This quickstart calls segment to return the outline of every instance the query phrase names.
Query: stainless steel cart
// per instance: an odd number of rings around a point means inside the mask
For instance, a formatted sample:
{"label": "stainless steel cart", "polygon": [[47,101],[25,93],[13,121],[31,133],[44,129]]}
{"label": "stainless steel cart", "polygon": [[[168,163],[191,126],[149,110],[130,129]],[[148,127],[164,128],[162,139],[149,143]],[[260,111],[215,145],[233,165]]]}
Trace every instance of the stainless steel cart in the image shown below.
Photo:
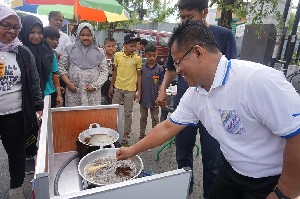
{"label": "stainless steel cart", "polygon": [[174,170],[163,173],[131,180],[119,183],[93,188],[89,187],[80,176],[77,169],[78,165],[78,157],[71,161],[61,174],[57,184],[59,196],[54,195],[54,180],[57,173],[63,163],[76,153],[76,141],[80,132],[87,128],[89,124],[96,122],[104,127],[111,128],[122,134],[123,106],[117,105],[104,105],[88,107],[50,108],[50,96],[45,97],[45,105],[39,140],[39,148],[36,163],[36,172],[32,181],[32,193],[34,199],[60,199],[65,198],[108,199],[123,198],[138,199],[142,198],[149,199],[157,198],[172,199],[182,199],[188,197],[188,188],[191,171],[183,169]]}

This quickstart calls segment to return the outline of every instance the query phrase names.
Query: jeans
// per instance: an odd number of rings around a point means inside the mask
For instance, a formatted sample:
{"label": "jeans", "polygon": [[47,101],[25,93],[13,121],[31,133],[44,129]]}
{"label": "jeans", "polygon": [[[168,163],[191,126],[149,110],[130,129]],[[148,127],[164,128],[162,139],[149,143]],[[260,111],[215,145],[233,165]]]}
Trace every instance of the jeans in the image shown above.
{"label": "jeans", "polygon": [[[208,198],[208,194],[213,185],[215,179],[222,160],[223,155],[220,149],[219,143],[209,134],[201,122],[199,122],[197,127],[193,126],[189,126],[185,128],[178,134],[177,133],[175,141],[176,147],[176,157],[178,168],[189,167],[193,170],[193,149],[195,145],[196,139],[197,131],[199,128],[200,136],[201,152],[202,156],[203,172],[203,194],[204,198]],[[194,182],[193,174],[190,182],[190,186],[193,186]]]}
{"label": "jeans", "polygon": [[253,178],[242,175],[233,170],[230,164],[224,159],[222,166],[220,167],[218,175],[209,195],[210,199],[228,198],[233,199],[265,199],[273,190],[278,181],[280,175],[258,178]]}
{"label": "jeans", "polygon": [[2,141],[3,146],[8,155],[8,159],[10,178],[10,188],[12,189],[17,188],[22,186],[24,180],[25,174],[25,149],[24,124],[22,112],[12,113],[14,114],[2,115],[0,117],[0,133]]}

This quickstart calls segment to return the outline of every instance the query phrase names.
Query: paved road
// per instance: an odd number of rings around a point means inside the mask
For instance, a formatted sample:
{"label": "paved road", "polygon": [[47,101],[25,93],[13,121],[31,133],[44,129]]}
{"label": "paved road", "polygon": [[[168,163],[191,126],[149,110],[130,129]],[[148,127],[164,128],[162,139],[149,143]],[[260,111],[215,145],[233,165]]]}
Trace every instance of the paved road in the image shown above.
{"label": "paved road", "polygon": [[[140,154],[144,164],[145,170],[154,172],[159,173],[167,171],[176,169],[177,165],[175,159],[175,147],[173,144],[171,148],[166,148],[161,154],[161,159],[157,162],[155,161],[157,148]],[[0,166],[1,170],[0,175],[0,199],[8,199],[9,182],[9,178],[7,158],[1,142],[0,147]],[[202,192],[200,188],[202,185],[201,178],[202,180],[202,168],[200,164],[200,157],[195,157],[195,166],[194,164],[195,169],[194,174],[195,172],[195,179],[194,192],[190,195],[189,199],[202,199]],[[139,111],[139,107],[136,103],[134,107],[133,122],[133,132],[132,137],[130,143],[131,144],[135,143],[138,139],[139,133],[139,119],[140,115]],[[34,175],[27,175],[24,183],[25,193],[26,199],[31,199],[31,189],[30,182]],[[150,128],[150,118],[148,118],[148,131]],[[199,135],[198,137],[198,143],[199,141]]]}

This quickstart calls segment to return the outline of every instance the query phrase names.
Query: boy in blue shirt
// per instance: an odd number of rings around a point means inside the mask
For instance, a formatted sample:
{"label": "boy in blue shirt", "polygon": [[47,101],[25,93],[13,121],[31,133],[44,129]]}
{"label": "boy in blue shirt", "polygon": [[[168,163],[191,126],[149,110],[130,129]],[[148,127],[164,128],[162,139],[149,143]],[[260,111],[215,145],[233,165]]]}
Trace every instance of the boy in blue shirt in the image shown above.
{"label": "boy in blue shirt", "polygon": [[[44,95],[51,95],[51,107],[63,106],[63,100],[61,92],[60,84],[58,76],[58,68],[57,53],[53,50],[54,55],[53,61],[52,64],[52,72],[48,81],[45,88]],[[52,49],[54,49],[58,46],[59,42],[60,35],[59,34],[55,29],[49,26],[49,27],[44,28],[44,38],[51,47]]]}
{"label": "boy in blue shirt", "polygon": [[164,73],[163,67],[156,63],[157,55],[157,50],[156,46],[152,44],[145,45],[145,56],[147,60],[146,64],[142,67],[141,74],[142,79],[141,84],[141,88],[140,111],[141,116],[140,119],[140,135],[139,139],[145,138],[145,133],[147,122],[148,112],[148,108],[150,111],[152,122],[152,128],[159,123],[159,107],[155,105],[155,101],[158,95],[159,88],[162,82]]}

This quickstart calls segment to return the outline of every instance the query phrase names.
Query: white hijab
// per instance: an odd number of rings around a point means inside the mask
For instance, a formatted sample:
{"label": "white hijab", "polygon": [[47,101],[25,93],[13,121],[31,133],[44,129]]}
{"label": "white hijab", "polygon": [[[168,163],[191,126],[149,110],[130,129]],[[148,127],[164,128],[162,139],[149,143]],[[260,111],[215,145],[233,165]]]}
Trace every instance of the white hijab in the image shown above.
{"label": "white hijab", "polygon": [[[17,17],[19,22],[20,27],[22,26],[21,21],[19,17],[14,10],[4,5],[0,5],[0,22],[4,19],[8,17],[13,15]],[[7,44],[3,43],[0,41],[0,51],[6,52],[14,49],[18,46],[22,45],[22,44],[18,38],[17,36],[11,43]]]}

